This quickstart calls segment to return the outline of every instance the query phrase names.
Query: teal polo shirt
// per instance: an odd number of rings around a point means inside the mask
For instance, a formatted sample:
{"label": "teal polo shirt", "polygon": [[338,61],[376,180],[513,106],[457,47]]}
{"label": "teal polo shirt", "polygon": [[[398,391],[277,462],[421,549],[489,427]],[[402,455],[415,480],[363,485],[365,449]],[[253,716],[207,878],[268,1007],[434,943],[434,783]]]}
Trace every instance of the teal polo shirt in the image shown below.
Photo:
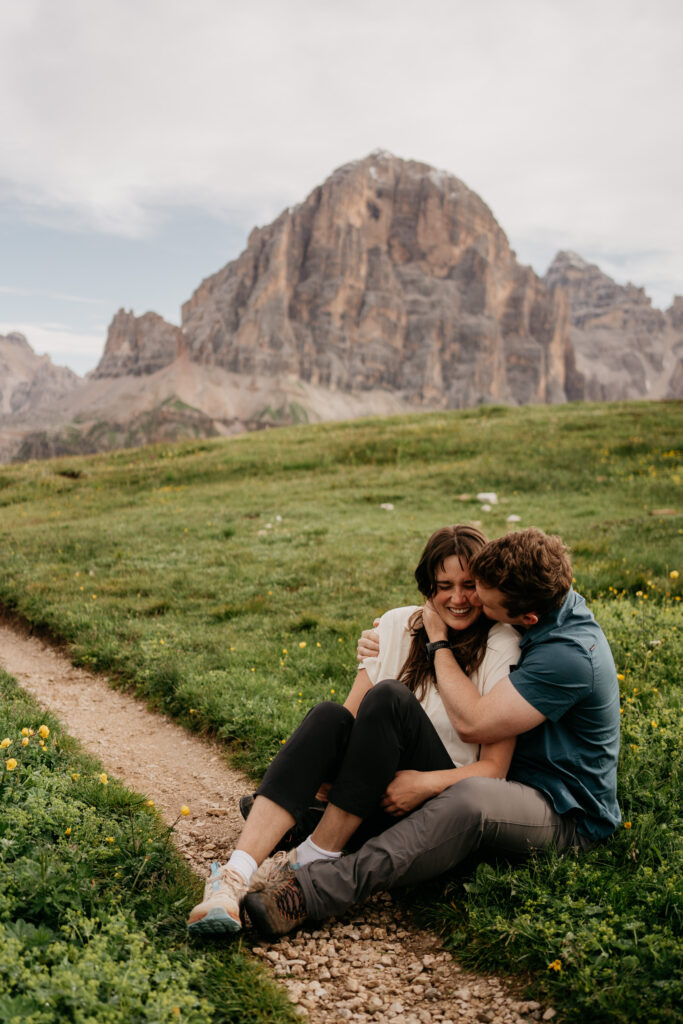
{"label": "teal polo shirt", "polygon": [[614,830],[621,818],[616,796],[620,725],[619,690],[615,666],[607,640],[581,596],[570,590],[560,608],[546,615],[521,637],[519,663],[511,669],[510,680],[521,696],[547,718],[542,724],[518,736],[508,778],[536,788],[546,795],[558,814],[572,813],[577,820],[577,831],[593,840],[604,838]]}

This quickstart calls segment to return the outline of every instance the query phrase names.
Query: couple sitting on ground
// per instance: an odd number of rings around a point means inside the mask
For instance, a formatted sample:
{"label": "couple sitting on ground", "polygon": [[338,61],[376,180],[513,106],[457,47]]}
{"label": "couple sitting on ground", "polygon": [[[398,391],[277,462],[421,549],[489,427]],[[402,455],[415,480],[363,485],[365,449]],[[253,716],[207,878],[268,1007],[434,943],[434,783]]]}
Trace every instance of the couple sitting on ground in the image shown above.
{"label": "couple sitting on ground", "polygon": [[[440,529],[429,539],[414,575],[425,604],[388,611],[359,641],[360,668],[344,706],[328,701],[314,707],[274,758],[252,800],[242,800],[249,817],[227,865],[213,865],[202,902],[191,911],[188,926],[191,934],[210,935],[240,930],[243,908],[258,931],[270,939],[285,934],[308,919],[321,920],[380,890],[430,879],[475,856],[519,859],[546,847],[587,849],[613,832],[620,819],[616,798],[616,771],[619,742],[619,693],[615,667],[606,638],[578,594],[572,590],[572,570],[563,541],[532,527],[490,542],[473,526],[459,525]],[[325,807],[310,835],[292,846],[316,803]]]}

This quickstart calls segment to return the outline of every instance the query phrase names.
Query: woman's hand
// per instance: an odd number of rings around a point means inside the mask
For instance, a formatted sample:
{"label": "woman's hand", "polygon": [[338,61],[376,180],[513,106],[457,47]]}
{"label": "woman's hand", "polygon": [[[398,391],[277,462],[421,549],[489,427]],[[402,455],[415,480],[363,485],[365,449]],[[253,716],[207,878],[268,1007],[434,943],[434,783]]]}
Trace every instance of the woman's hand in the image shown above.
{"label": "woman's hand", "polygon": [[357,659],[359,662],[367,658],[378,657],[380,649],[379,642],[379,635],[376,628],[379,624],[379,619],[376,618],[373,624],[375,628],[363,631],[361,636],[358,641],[357,650]]}
{"label": "woman's hand", "polygon": [[328,802],[329,793],[332,787],[332,783],[323,783],[320,787],[316,794],[316,799],[322,802]]}
{"label": "woman's hand", "polygon": [[446,625],[441,617],[434,608],[429,599],[422,608],[422,620],[429,642],[434,642],[448,639],[448,634]]}
{"label": "woman's hand", "polygon": [[387,813],[397,817],[408,813],[439,792],[434,786],[431,772],[422,772],[414,770],[403,770],[396,773],[381,802],[382,807]]}

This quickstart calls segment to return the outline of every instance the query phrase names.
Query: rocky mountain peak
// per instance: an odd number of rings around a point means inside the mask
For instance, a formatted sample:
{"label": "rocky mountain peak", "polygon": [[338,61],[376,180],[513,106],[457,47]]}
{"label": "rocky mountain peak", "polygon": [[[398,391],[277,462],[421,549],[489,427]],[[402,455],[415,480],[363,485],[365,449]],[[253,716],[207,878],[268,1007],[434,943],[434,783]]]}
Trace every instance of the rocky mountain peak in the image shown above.
{"label": "rocky mountain peak", "polygon": [[183,328],[192,359],[256,377],[287,375],[336,391],[392,390],[416,406],[459,407],[483,401],[562,401],[567,324],[565,306],[529,269],[518,265],[505,235],[484,202],[457,178],[426,165],[379,151],[337,169],[299,205],[283,212],[271,225],[253,231],[243,255],[204,282],[183,308]]}
{"label": "rocky mountain peak", "polygon": [[43,404],[73,391],[81,382],[81,378],[68,368],[54,365],[48,355],[38,356],[22,333],[12,332],[7,335],[0,335],[0,418],[29,413],[41,408]]}
{"label": "rocky mountain peak", "polygon": [[630,283],[621,286],[598,267],[572,252],[558,252],[543,280],[550,288],[562,288],[568,296],[571,326],[570,335],[577,373],[575,392],[570,391],[570,397],[602,400],[644,397],[660,398],[669,396],[671,379],[678,359],[677,317],[683,322],[683,301],[666,314],[655,308],[645,290]]}
{"label": "rocky mountain peak", "polygon": [[133,312],[120,309],[110,324],[103,354],[92,376],[98,378],[131,375],[135,376],[151,374],[172,363],[184,350],[183,334],[180,328],[170,324],[153,311],[136,318]]}

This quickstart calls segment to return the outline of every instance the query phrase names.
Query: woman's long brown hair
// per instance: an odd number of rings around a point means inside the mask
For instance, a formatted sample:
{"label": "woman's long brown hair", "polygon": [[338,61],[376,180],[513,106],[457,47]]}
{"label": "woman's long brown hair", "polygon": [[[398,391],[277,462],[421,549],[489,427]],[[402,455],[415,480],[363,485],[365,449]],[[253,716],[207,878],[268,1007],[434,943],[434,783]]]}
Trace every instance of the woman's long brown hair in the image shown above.
{"label": "woman's long brown hair", "polygon": [[[415,578],[421,594],[426,598],[432,598],[437,590],[436,574],[450,555],[458,557],[462,567],[469,565],[470,560],[487,542],[485,535],[474,526],[458,524],[440,529],[429,538],[415,572]],[[412,635],[411,649],[399,673],[399,679],[405,683],[418,699],[422,699],[429,686],[437,684],[433,664],[428,657],[426,647],[428,638],[422,622],[422,611],[418,610],[412,616],[409,623]],[[467,675],[471,675],[481,664],[486,648],[488,632],[493,623],[482,614],[471,627],[464,631],[448,630],[448,639],[457,662]]]}

